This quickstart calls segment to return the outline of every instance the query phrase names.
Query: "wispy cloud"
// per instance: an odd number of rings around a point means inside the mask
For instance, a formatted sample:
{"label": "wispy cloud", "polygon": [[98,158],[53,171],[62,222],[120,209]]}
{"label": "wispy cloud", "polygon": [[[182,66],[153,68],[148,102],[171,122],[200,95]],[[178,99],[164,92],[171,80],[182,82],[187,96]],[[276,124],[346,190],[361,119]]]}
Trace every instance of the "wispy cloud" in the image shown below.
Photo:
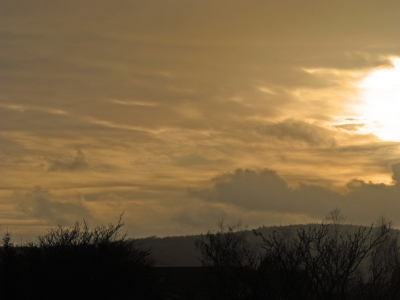
{"label": "wispy cloud", "polygon": [[86,160],[84,153],[79,149],[78,148],[76,155],[73,159],[59,160],[61,159],[48,159],[49,164],[48,171],[80,171],[85,170],[89,168],[89,165]]}
{"label": "wispy cloud", "polygon": [[133,106],[138,106],[151,107],[155,107],[156,105],[155,103],[149,102],[134,101],[124,100],[112,99],[111,102],[122,105]]}
{"label": "wispy cloud", "polygon": [[32,191],[25,193],[18,192],[13,194],[12,199],[18,204],[17,208],[21,211],[26,218],[33,218],[46,221],[47,223],[52,225],[57,224],[66,225],[70,225],[78,219],[84,218],[89,219],[91,218],[91,214],[88,208],[78,199],[64,199],[64,201],[60,201],[56,196],[52,195],[49,191],[44,189],[41,187],[37,187]]}
{"label": "wispy cloud", "polygon": [[4,108],[5,109],[17,111],[22,112],[30,110],[33,111],[43,112],[56,115],[65,115],[65,116],[69,115],[69,113],[63,110],[59,109],[35,106],[25,105],[19,105],[3,103],[0,103],[0,107]]}
{"label": "wispy cloud", "polygon": [[350,123],[346,124],[334,125],[334,127],[341,129],[347,130],[350,131],[355,131],[359,129],[357,128],[363,127],[366,125],[363,123]]}
{"label": "wispy cloud", "polygon": [[273,136],[281,140],[285,140],[289,142],[298,143],[298,142],[305,143],[309,145],[316,146],[331,147],[337,145],[333,134],[329,132],[329,129],[303,121],[292,119],[288,119],[283,121],[275,123],[268,123],[257,128],[261,134]]}

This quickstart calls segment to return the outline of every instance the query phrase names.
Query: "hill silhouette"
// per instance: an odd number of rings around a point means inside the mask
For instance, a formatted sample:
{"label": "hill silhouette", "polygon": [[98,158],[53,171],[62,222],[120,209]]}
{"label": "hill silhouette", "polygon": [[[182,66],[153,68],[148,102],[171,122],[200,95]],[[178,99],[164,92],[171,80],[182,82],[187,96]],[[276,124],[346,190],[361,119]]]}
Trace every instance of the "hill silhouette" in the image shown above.
{"label": "hill silhouette", "polygon": [[[201,240],[202,234],[196,235],[180,236],[156,237],[154,236],[135,240],[138,246],[144,249],[152,249],[152,253],[156,267],[196,267],[201,266],[201,262],[199,258],[200,254],[196,248],[194,243],[198,240]],[[295,232],[301,228],[307,228],[313,226],[319,226],[319,224],[295,224],[297,225],[275,226],[262,226],[254,230],[261,233],[265,237],[271,236],[274,231],[281,232]],[[251,244],[256,245],[262,241],[260,237],[253,234],[252,230],[244,230],[247,239]],[[349,224],[339,225],[340,230],[347,230],[351,233],[354,232],[360,228],[368,228],[368,226],[361,226]]]}

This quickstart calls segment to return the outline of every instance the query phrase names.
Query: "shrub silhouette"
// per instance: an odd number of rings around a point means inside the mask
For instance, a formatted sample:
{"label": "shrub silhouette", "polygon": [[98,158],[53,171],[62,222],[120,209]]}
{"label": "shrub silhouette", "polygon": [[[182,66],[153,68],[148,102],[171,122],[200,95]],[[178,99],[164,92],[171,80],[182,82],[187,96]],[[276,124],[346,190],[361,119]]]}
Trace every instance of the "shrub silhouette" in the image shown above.
{"label": "shrub silhouette", "polygon": [[[2,261],[3,289],[9,299],[127,299],[145,299],[150,297],[152,283],[150,270],[153,265],[153,261],[150,250],[139,249],[132,241],[126,239],[126,234],[121,236],[120,232],[124,224],[121,215],[116,225],[100,226],[90,230],[86,222],[76,223],[70,228],[60,227],[50,229],[47,234],[38,237],[36,241],[17,249],[12,260],[3,240]],[[9,264],[13,264],[13,273],[10,272]]]}
{"label": "shrub silhouette", "polygon": [[253,229],[253,233],[261,239],[258,253],[254,251],[244,232],[234,227],[220,227],[218,232],[209,232],[195,244],[201,252],[201,261],[219,281],[214,285],[210,285],[210,296],[215,299],[354,299],[400,299],[400,251],[398,235],[393,232],[391,223],[384,221],[377,227],[357,227],[338,224],[342,220],[335,210],[324,223],[300,228],[296,231],[274,231],[268,238]]}

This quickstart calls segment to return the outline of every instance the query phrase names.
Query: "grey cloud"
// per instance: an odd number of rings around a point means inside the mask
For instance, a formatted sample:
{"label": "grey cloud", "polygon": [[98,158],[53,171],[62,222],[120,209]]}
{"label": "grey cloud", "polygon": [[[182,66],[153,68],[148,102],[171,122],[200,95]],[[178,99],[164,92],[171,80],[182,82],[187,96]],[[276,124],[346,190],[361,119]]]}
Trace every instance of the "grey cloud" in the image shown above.
{"label": "grey cloud", "polygon": [[50,165],[48,168],[48,171],[79,171],[88,169],[89,166],[86,160],[84,153],[79,149],[78,149],[75,157],[71,160],[67,160],[49,159],[48,161]]}
{"label": "grey cloud", "polygon": [[90,219],[92,216],[88,208],[78,199],[58,199],[58,197],[52,194],[47,190],[37,186],[33,191],[25,193],[18,192],[14,193],[13,198],[14,202],[18,203],[18,210],[23,213],[25,218],[35,218],[52,225],[59,224],[64,225],[68,225],[83,218]]}
{"label": "grey cloud", "polygon": [[197,190],[191,190],[187,193],[193,197],[204,199],[213,203],[222,203],[234,205],[246,209],[272,211],[280,213],[289,213],[304,214],[314,217],[321,217],[332,208],[336,206],[340,208],[359,223],[371,222],[381,214],[385,214],[397,221],[400,214],[400,190],[398,180],[400,173],[400,164],[392,165],[394,185],[377,184],[355,179],[346,184],[348,191],[344,194],[325,187],[301,183],[298,188],[291,188],[286,183],[276,172],[266,169],[258,172],[253,170],[237,170],[233,173],[225,174],[213,179],[214,184],[211,189]]}
{"label": "grey cloud", "polygon": [[263,134],[276,137],[277,139],[292,142],[302,142],[309,145],[314,146],[322,146],[329,147],[333,146],[337,143],[329,130],[319,126],[302,121],[293,119],[287,119],[280,122],[274,123],[270,123],[266,125],[262,126],[263,125],[258,126],[258,131]]}
{"label": "grey cloud", "polygon": [[276,172],[267,169],[260,172],[246,169],[247,170],[237,169],[234,174],[228,173],[214,179],[214,188],[210,190],[196,191],[190,191],[190,194],[213,201],[227,203],[231,203],[253,209],[257,209],[266,205],[271,205],[278,209],[281,205],[280,199],[291,197],[291,191],[285,181],[276,174]]}

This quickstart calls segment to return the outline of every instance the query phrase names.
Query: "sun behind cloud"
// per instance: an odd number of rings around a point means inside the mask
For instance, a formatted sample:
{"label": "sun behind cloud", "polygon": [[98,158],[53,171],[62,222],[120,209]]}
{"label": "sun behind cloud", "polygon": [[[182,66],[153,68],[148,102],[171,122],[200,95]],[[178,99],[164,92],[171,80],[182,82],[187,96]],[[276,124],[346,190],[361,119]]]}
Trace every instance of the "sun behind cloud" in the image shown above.
{"label": "sun behind cloud", "polygon": [[394,67],[388,68],[380,68],[373,71],[357,85],[361,92],[362,103],[358,110],[362,118],[365,119],[365,126],[362,131],[372,133],[382,140],[389,141],[400,141],[400,58],[392,58],[391,61]]}

